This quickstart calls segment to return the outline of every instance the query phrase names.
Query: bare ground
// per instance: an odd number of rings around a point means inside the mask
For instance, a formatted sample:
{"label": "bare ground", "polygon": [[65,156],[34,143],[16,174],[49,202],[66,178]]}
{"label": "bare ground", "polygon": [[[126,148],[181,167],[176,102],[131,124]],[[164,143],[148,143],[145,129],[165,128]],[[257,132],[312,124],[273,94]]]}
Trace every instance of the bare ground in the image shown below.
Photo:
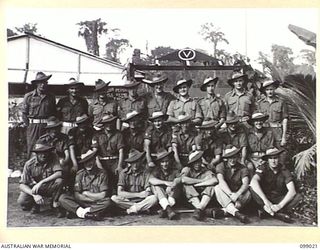
{"label": "bare ground", "polygon": [[[8,200],[7,223],[7,227],[56,227],[79,226],[136,226],[173,225],[177,226],[182,225],[227,226],[240,226],[244,225],[236,219],[231,217],[217,220],[211,218],[207,218],[203,221],[197,221],[192,218],[191,213],[181,213],[179,220],[174,221],[158,218],[158,215],[137,215],[133,216],[129,215],[123,216],[107,217],[102,221],[93,221],[77,218],[73,219],[61,218],[57,218],[52,210],[47,205],[39,214],[35,215],[28,212],[22,211],[16,202],[19,194],[18,179],[13,180],[11,179],[8,185]],[[313,226],[305,223],[303,221],[296,219],[294,224],[288,224],[272,218],[264,219],[262,220],[255,215],[257,214],[252,212],[249,214],[250,223],[245,226],[283,226],[287,227],[289,226],[298,227]]]}

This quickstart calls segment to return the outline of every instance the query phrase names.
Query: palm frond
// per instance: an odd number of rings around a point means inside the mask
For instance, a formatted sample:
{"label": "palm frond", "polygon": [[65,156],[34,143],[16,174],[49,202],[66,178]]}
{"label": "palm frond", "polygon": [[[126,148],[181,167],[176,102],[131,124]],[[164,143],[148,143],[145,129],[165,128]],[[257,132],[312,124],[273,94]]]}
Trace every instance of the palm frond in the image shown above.
{"label": "palm frond", "polygon": [[290,75],[285,78],[284,84],[282,84],[282,88],[279,88],[278,92],[295,108],[291,109],[291,113],[292,117],[301,117],[308,126],[312,132],[315,138],[316,136],[316,79],[312,77],[299,74],[297,75]]}
{"label": "palm frond", "polygon": [[316,148],[317,148],[316,144],[314,145],[308,149],[301,152],[300,152],[294,156],[293,157],[293,158],[295,162],[295,172],[298,180],[300,180],[304,175],[305,177],[306,172],[311,170],[311,169],[316,167]]}

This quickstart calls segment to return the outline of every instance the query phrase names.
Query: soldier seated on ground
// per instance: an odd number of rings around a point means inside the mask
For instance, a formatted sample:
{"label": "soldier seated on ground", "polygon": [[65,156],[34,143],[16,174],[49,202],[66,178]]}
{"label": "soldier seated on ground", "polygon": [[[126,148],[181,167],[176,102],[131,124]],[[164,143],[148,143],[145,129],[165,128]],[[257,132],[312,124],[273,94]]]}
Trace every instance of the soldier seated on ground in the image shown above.
{"label": "soldier seated on ground", "polygon": [[149,183],[149,179],[150,173],[144,170],[145,164],[144,160],[145,152],[140,152],[134,149],[130,151],[128,158],[124,161],[127,163],[127,168],[123,169],[120,174],[119,177],[117,195],[113,195],[111,198],[113,202],[122,209],[126,209],[126,214],[136,214],[142,211],[148,210],[156,204],[157,200],[156,196],[151,193],[151,188]]}
{"label": "soldier seated on ground", "polygon": [[107,197],[108,183],[108,179],[107,175],[105,171],[97,167],[96,162],[96,152],[90,150],[85,154],[81,155],[81,159],[78,163],[82,165],[82,169],[77,172],[75,180],[74,191],[74,195],[62,194],[59,199],[60,204],[64,209],[80,218],[96,220],[102,220],[103,216],[112,205],[111,197]]}
{"label": "soldier seated on ground", "polygon": [[179,189],[181,181],[180,174],[179,170],[175,169],[173,163],[173,151],[169,152],[165,150],[163,150],[158,153],[155,161],[156,167],[150,175],[149,182],[152,186],[152,191],[156,196],[162,209],[159,214],[161,219],[167,217],[171,220],[177,219],[177,215],[172,209],[176,202],[176,199],[179,195]]}
{"label": "soldier seated on ground", "polygon": [[208,171],[206,167],[203,163],[203,151],[194,151],[189,156],[189,161],[186,167],[182,169],[181,174],[181,180],[183,184],[183,189],[187,199],[196,209],[194,212],[193,217],[197,220],[202,220],[204,216],[206,208],[214,194],[214,187],[218,182],[214,174],[209,170]]}
{"label": "soldier seated on ground", "polygon": [[[243,223],[247,223],[249,222],[247,217],[238,211],[245,206],[249,202],[251,197],[249,189],[249,171],[246,167],[239,163],[240,153],[241,149],[239,149],[231,145],[230,145],[224,152],[222,157],[224,161],[219,164],[216,169],[217,178],[219,182],[219,184],[215,186],[215,192],[217,200],[222,207],[223,212],[226,212],[239,219]],[[213,216],[220,214],[218,211],[214,211]],[[220,212],[221,215],[225,214]]]}
{"label": "soldier seated on ground", "polygon": [[293,177],[288,169],[282,166],[279,162],[279,156],[283,151],[283,149],[271,148],[266,151],[266,155],[262,156],[262,159],[267,161],[267,164],[257,170],[251,181],[250,185],[251,189],[250,190],[253,198],[256,202],[264,210],[259,210],[259,215],[268,215],[288,223],[293,222],[291,218],[287,213],[298,205],[302,198],[300,194],[296,193]]}
{"label": "soldier seated on ground", "polygon": [[32,151],[36,154],[25,163],[23,171],[20,182],[20,189],[21,191],[19,196],[18,201],[24,211],[28,211],[32,209],[32,213],[40,213],[40,205],[44,205],[44,197],[52,197],[52,205],[55,209],[59,206],[58,199],[61,192],[63,186],[62,171],[57,155],[53,151],[55,147],[47,145],[36,143]]}

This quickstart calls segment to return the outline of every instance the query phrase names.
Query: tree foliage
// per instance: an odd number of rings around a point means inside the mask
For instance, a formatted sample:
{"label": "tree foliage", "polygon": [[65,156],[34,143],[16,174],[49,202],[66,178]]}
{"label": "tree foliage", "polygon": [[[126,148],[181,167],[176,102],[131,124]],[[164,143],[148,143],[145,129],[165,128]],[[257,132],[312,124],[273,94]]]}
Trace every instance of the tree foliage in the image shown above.
{"label": "tree foliage", "polygon": [[205,41],[212,43],[213,47],[213,57],[217,57],[217,52],[218,54],[217,48],[218,44],[223,42],[227,44],[229,44],[229,41],[225,38],[225,34],[221,31],[219,27],[217,27],[212,23],[206,23],[202,25],[201,24],[201,29],[199,33]]}
{"label": "tree foliage", "polygon": [[106,45],[106,58],[116,62],[120,62],[119,57],[119,56],[126,48],[127,47],[131,47],[131,45],[128,39],[121,39],[111,38],[111,39]]}
{"label": "tree foliage", "polygon": [[78,23],[79,27],[78,36],[83,37],[85,40],[86,45],[87,49],[88,52],[93,54],[99,56],[99,49],[98,36],[100,36],[103,34],[107,34],[108,32],[107,23],[103,21],[102,22],[100,17],[99,19],[88,21],[82,21]]}
{"label": "tree foliage", "polygon": [[[40,32],[39,34],[38,32],[37,23],[27,23],[22,26],[20,27],[15,27],[15,30],[20,34],[24,34],[26,32],[36,35],[41,36]],[[8,33],[8,30],[7,31]]]}

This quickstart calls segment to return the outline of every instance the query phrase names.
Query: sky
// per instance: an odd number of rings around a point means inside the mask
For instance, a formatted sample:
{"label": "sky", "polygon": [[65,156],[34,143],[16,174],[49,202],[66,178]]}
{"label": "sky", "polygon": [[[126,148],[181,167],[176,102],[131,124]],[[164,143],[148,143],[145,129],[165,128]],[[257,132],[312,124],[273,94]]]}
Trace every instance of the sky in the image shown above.
{"label": "sky", "polygon": [[[319,20],[318,16],[319,12],[315,9],[235,9],[113,9],[52,9],[44,9],[38,8],[30,9],[12,8],[6,10],[6,27],[12,29],[29,22],[38,24],[38,32],[49,39],[81,50],[86,51],[84,39],[78,36],[78,27],[76,23],[87,20],[92,20],[100,18],[107,23],[109,28],[120,28],[120,37],[128,39],[133,46],[121,55],[121,62],[125,63],[132,54],[133,48],[140,48],[142,53],[148,53],[157,46],[169,46],[176,49],[182,49],[188,47],[195,49],[202,49],[212,53],[212,45],[202,39],[199,33],[202,24],[211,22],[224,32],[229,44],[220,43],[218,49],[224,49],[231,53],[240,53],[246,55],[250,58],[253,65],[258,67],[256,61],[259,51],[270,55],[272,43],[292,48],[296,56],[301,49],[314,49],[306,45],[287,29],[289,24],[296,25],[317,33]],[[100,46],[105,43],[106,38],[101,37]],[[148,43],[148,51],[145,50]]]}

